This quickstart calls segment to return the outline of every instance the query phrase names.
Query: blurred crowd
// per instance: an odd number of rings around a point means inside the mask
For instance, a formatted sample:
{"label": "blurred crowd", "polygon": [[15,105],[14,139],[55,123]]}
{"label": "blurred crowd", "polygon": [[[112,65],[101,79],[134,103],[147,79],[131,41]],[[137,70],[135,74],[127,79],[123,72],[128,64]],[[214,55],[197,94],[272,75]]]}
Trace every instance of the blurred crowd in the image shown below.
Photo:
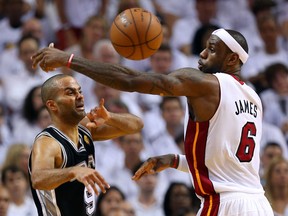
{"label": "blurred crowd", "polygon": [[[100,98],[104,98],[106,108],[113,112],[130,112],[142,118],[144,122],[144,127],[141,133],[134,134],[103,142],[95,142],[96,152],[96,168],[113,187],[105,194],[101,194],[97,200],[97,216],[127,215],[132,216],[195,216],[199,206],[199,201],[194,192],[189,175],[172,169],[158,174],[147,176],[136,182],[131,180],[132,175],[144,160],[150,156],[170,153],[183,154],[185,104],[187,99],[180,97],[165,97],[135,93],[122,92],[105,86],[67,68],[62,68],[50,73],[45,73],[39,68],[32,68],[31,56],[41,48],[53,42],[56,47],[95,61],[121,64],[137,70],[166,74],[175,69],[186,67],[197,67],[199,55],[205,46],[210,33],[218,28],[239,30],[246,38],[249,45],[249,59],[242,69],[241,75],[243,80],[254,88],[260,96],[264,107],[260,176],[268,198],[276,215],[288,216],[288,45],[288,0],[121,0],[0,0],[0,167],[1,171],[0,198],[0,216],[30,216],[37,215],[30,193],[27,175],[28,170],[27,166],[30,150],[36,135],[52,122],[41,98],[41,84],[48,78],[58,73],[69,74],[77,79],[83,91],[87,111],[96,106]],[[126,8],[140,7],[148,10],[157,15],[162,24],[164,38],[159,50],[148,59],[134,61],[122,58],[114,49],[109,39],[109,27],[117,14]]]}

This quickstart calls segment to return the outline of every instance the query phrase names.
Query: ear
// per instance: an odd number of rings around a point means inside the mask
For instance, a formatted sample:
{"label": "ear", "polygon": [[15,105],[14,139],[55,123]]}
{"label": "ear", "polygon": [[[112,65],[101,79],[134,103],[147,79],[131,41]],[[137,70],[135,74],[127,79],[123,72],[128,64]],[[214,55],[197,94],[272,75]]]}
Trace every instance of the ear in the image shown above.
{"label": "ear", "polygon": [[239,55],[236,53],[231,53],[228,57],[227,65],[229,65],[229,66],[238,64],[239,60],[240,62]]}
{"label": "ear", "polygon": [[56,101],[51,100],[47,100],[46,105],[48,109],[52,111],[56,111],[57,110],[57,106],[55,102]]}

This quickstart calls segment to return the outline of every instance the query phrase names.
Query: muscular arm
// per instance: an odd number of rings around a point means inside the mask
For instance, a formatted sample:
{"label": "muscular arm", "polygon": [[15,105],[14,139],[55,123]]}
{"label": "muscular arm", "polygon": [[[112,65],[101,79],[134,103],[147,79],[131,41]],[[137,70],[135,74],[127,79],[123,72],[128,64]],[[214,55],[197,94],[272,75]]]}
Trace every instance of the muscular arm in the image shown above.
{"label": "muscular arm", "polygon": [[62,184],[71,180],[76,180],[84,184],[87,189],[91,192],[92,188],[98,196],[99,193],[95,185],[96,184],[99,186],[102,192],[106,192],[106,188],[110,188],[108,184],[98,172],[92,168],[76,166],[67,168],[60,168],[63,161],[60,147],[58,143],[53,139],[49,137],[44,136],[37,139],[33,145],[32,154],[32,168],[31,179],[33,188],[43,190],[51,190],[56,188]]}
{"label": "muscular arm", "polygon": [[[176,96],[199,97],[204,95],[208,95],[218,89],[218,83],[216,78],[210,74],[205,74],[197,69],[189,68],[185,68],[177,70],[167,75],[152,73],[141,72],[129,69],[120,65],[104,63],[92,61],[76,56],[73,59],[70,67],[75,71],[77,71],[103,84],[119,90],[133,92],[133,91],[158,95],[169,96]],[[56,68],[66,66],[69,58],[69,54],[57,49],[49,47],[51,48],[44,48],[32,57],[33,61],[33,67],[36,67],[38,63],[44,71],[50,68]]]}
{"label": "muscular arm", "polygon": [[138,132],[143,128],[143,121],[138,117],[132,114],[126,113],[114,113],[107,111],[104,105],[104,99],[100,99],[99,107],[96,107],[90,111],[84,119],[80,123],[89,129],[92,135],[93,140],[104,140],[113,138],[121,136],[126,134],[130,134]]}
{"label": "muscular arm", "polygon": [[205,74],[198,70],[191,68],[183,68],[166,75],[155,73],[149,73],[136,71],[119,65],[103,63],[97,63],[81,58],[76,57],[72,62],[71,67],[72,69],[81,73],[103,84],[122,91],[136,92],[167,96],[179,96],[198,97],[207,94],[212,90],[211,85],[212,81],[216,83],[211,74]]}
{"label": "muscular arm", "polygon": [[[105,140],[110,139],[121,136],[126,134],[130,134],[138,132],[143,128],[143,121],[138,117],[134,115],[127,113],[128,114],[124,113],[119,114],[117,113],[110,113],[110,118],[104,123],[106,124],[101,125],[98,127],[88,127],[92,135],[93,140],[97,141],[98,140]],[[89,120],[85,118],[85,120],[81,122],[81,124],[87,127],[87,123],[91,122]]]}
{"label": "muscular arm", "polygon": [[42,136],[44,137],[37,139],[33,147],[32,152],[32,172],[31,176],[32,182],[33,187],[37,189],[51,190],[68,181],[74,178],[74,176],[72,172],[72,168],[63,169],[59,169],[62,162],[61,150],[59,145],[56,141],[51,138]]}

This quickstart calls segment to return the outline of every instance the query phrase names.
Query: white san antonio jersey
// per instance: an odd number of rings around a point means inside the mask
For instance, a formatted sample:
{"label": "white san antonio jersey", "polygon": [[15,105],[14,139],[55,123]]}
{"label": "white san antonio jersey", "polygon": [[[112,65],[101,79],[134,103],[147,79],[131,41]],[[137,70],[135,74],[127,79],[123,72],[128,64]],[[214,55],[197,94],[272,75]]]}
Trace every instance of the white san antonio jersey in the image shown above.
{"label": "white san antonio jersey", "polygon": [[215,197],[218,193],[229,192],[263,193],[263,189],[261,185],[258,173],[259,169],[259,147],[262,129],[262,105],[259,97],[249,86],[230,75],[222,73],[217,73],[214,75],[218,78],[220,85],[220,102],[217,110],[213,117],[207,122],[194,122],[192,118],[188,118],[185,142],[185,152],[190,172],[191,172],[196,193],[200,196],[205,197]]}

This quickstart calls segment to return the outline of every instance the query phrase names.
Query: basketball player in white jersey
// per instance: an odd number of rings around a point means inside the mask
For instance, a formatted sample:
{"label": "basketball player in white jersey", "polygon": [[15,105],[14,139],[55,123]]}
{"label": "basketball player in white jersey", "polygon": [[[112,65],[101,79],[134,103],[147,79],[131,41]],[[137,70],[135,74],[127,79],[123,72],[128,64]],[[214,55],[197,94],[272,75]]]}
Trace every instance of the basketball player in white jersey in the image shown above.
{"label": "basketball player in white jersey", "polygon": [[190,173],[195,190],[202,202],[198,215],[211,215],[268,216],[273,216],[272,209],[264,195],[264,191],[261,185],[258,172],[260,163],[259,156],[260,141],[262,130],[262,107],[261,102],[257,94],[240,79],[241,66],[248,60],[248,48],[246,40],[238,31],[219,29],[212,33],[206,44],[206,48],[200,53],[199,70],[192,68],[185,68],[179,69],[167,75],[135,71],[118,65],[98,63],[71,55],[51,47],[42,49],[32,57],[35,68],[39,63],[43,70],[48,71],[68,64],[72,69],[90,77],[98,82],[123,91],[135,91],[150,94],[156,94],[164,96],[186,96],[188,111],[185,141],[185,156],[173,155],[172,154],[149,158],[135,174],[133,180],[139,179],[142,175],[161,171],[170,167],[176,168]]}

